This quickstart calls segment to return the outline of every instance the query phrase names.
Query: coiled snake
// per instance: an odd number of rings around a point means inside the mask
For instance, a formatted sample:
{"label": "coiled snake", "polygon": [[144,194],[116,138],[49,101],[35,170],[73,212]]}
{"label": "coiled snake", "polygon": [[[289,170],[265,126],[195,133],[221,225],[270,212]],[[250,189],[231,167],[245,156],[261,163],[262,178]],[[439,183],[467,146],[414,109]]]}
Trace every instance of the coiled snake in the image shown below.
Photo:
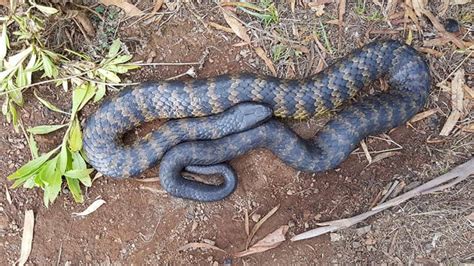
{"label": "coiled snake", "polygon": [[[160,167],[160,180],[164,189],[174,196],[203,201],[212,201],[224,198],[235,190],[236,176],[226,164],[220,164],[257,147],[264,147],[270,150],[282,160],[293,167],[304,171],[317,172],[334,168],[343,161],[363,138],[370,134],[376,134],[403,124],[422,108],[429,93],[431,79],[428,66],[420,55],[411,47],[394,40],[373,42],[353,52],[311,78],[299,80],[285,80],[272,77],[247,74],[218,76],[213,78],[184,81],[164,81],[153,83],[145,83],[136,88],[125,89],[115,97],[105,101],[95,113],[87,119],[84,130],[83,149],[91,165],[101,173],[116,178],[123,178],[136,175],[156,164],[163,157]],[[303,140],[276,119],[266,119],[273,113],[276,117],[302,119],[331,110],[349,99],[371,82],[382,76],[386,76],[390,91],[369,96],[344,108],[312,139]],[[157,130],[132,145],[123,145],[122,135],[133,127],[155,119],[172,119]],[[201,183],[183,178],[180,173],[185,169],[189,171],[204,174],[219,173],[224,176],[223,184],[216,186]],[[177,119],[187,117],[201,117],[197,118]]]}

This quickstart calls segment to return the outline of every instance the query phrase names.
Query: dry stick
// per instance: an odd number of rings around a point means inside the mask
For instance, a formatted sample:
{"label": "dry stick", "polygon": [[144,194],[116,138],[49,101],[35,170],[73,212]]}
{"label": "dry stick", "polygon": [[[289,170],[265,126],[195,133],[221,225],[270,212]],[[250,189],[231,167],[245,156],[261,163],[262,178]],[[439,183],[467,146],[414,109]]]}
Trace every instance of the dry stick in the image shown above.
{"label": "dry stick", "polygon": [[[323,234],[352,226],[382,211],[391,207],[396,206],[416,196],[434,192],[442,190],[452,186],[468,178],[469,176],[474,174],[474,157],[467,162],[454,168],[449,172],[438,177],[403,194],[388,201],[373,208],[369,211],[350,218],[343,219],[321,223],[317,224],[323,226],[297,235],[290,239],[292,241],[296,241],[315,237]],[[451,181],[449,184],[443,184],[449,181]]]}

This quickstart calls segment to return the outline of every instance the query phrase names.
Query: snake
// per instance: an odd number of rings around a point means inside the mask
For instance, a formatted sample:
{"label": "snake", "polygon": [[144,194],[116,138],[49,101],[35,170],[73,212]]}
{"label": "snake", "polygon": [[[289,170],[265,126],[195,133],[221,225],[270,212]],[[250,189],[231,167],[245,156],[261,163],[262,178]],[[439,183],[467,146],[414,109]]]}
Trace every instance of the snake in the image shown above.
{"label": "snake", "polygon": [[[377,40],[353,51],[315,75],[302,79],[286,79],[249,73],[220,75],[214,77],[199,79],[145,82],[137,86],[126,88],[116,95],[105,100],[93,114],[87,118],[83,131],[83,151],[89,163],[98,171],[107,176],[118,179],[135,176],[160,163],[159,175],[162,188],[173,196],[200,201],[214,201],[223,199],[233,192],[237,182],[235,174],[226,162],[255,148],[266,148],[291,167],[307,172],[321,172],[335,168],[346,159],[362,139],[370,135],[381,133],[404,124],[423,108],[429,95],[431,84],[429,67],[422,55],[412,47],[396,40]],[[340,109],[322,129],[311,139],[302,139],[277,118],[301,120],[332,111]],[[155,131],[131,144],[124,144],[123,136],[132,129],[155,119],[169,120]],[[184,178],[183,171],[201,174],[222,174],[224,182],[218,185],[211,185]],[[362,89],[380,78],[386,79],[389,89],[351,101]]]}

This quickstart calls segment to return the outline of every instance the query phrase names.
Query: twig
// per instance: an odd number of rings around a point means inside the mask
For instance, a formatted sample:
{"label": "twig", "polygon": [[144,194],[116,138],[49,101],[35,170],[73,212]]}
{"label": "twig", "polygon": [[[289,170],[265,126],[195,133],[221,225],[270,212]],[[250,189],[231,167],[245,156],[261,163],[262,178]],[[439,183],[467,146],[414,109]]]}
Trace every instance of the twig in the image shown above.
{"label": "twig", "polygon": [[[323,226],[297,235],[290,239],[292,241],[296,241],[311,238],[330,232],[346,228],[356,224],[378,213],[391,207],[396,206],[416,196],[439,191],[450,187],[466,179],[470,176],[474,174],[474,157],[465,163],[456,167],[449,172],[438,177],[403,194],[388,201],[373,208],[369,211],[349,218],[326,222],[317,224]],[[444,183],[449,182],[448,185]]]}

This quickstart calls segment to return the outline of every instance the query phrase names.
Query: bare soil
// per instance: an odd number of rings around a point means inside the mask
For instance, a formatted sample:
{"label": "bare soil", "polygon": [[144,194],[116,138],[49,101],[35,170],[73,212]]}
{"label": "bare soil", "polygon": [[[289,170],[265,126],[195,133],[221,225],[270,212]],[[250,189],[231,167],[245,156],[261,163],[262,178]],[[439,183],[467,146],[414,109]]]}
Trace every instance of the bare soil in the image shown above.
{"label": "bare soil", "polygon": [[[102,263],[151,264],[155,263],[192,264],[230,263],[240,265],[353,263],[430,263],[471,261],[474,252],[472,226],[465,217],[472,212],[473,182],[469,181],[456,186],[453,190],[421,198],[375,216],[356,228],[300,242],[287,241],[275,249],[243,258],[232,258],[231,254],[245,249],[247,237],[244,228],[245,209],[255,220],[279,204],[279,209],[260,229],[254,239],[260,239],[282,225],[290,225],[288,237],[315,227],[318,222],[348,217],[368,210],[379,192],[394,179],[402,180],[408,185],[426,181],[473,156],[473,134],[442,139],[438,142],[426,142],[438,136],[449,110],[449,95],[434,88],[433,96],[426,108],[440,106],[445,111],[413,124],[397,128],[388,133],[389,138],[403,147],[399,154],[369,165],[360,148],[335,170],[315,174],[301,173],[284,164],[267,150],[258,149],[231,161],[240,179],[237,191],[226,200],[214,203],[199,203],[170,197],[161,190],[159,183],[144,183],[133,179],[118,181],[101,176],[87,191],[84,204],[76,204],[66,189],[51,207],[42,206],[42,192],[38,190],[11,189],[12,205],[7,202],[5,191],[10,184],[5,178],[0,178],[0,264],[13,264],[19,256],[24,210],[34,209],[36,221],[32,252],[29,259],[30,264],[95,264]],[[248,46],[235,45],[241,42],[235,35],[204,26],[203,21],[226,25],[216,6],[193,8],[184,4],[181,8],[159,22],[120,27],[118,34],[137,60],[156,62],[196,62],[205,57],[202,69],[196,69],[197,77],[209,77],[226,73],[251,72],[269,74],[268,68]],[[31,158],[26,141],[0,117],[0,176],[5,177]],[[348,26],[344,29],[340,48],[326,60],[330,63],[347,53],[360,43],[365,43],[378,36],[364,37],[367,28],[387,28],[387,23],[362,20],[349,9],[356,4],[349,1],[347,15]],[[27,101],[20,114],[26,126],[59,123],[65,118],[44,108],[32,97],[26,97]],[[280,77],[292,76],[296,78],[317,72],[318,53],[276,64]],[[127,76],[130,81],[160,80],[186,72],[190,66],[168,66],[144,67]],[[312,11],[305,10],[295,14],[281,12],[281,25],[298,28],[303,36],[306,25],[318,24]],[[36,87],[39,94],[65,109],[69,107],[68,95],[55,87]],[[323,124],[323,118],[289,123],[301,136],[313,136]],[[462,58],[455,55],[448,62],[428,56],[430,65],[442,64],[434,69],[443,79]],[[370,150],[379,151],[395,147],[384,135],[366,139]],[[36,138],[43,152],[58,145],[62,136],[60,132]],[[70,213],[81,211],[99,197],[107,203],[88,217],[74,217]],[[188,242],[205,242],[214,244],[228,253],[205,249],[177,251]],[[337,26],[327,26],[334,48],[338,43]],[[337,4],[330,4],[325,7],[329,15],[337,15]],[[139,177],[157,177],[157,165]],[[135,132],[149,131],[158,126],[158,121],[142,127]],[[258,40],[268,51],[274,43],[263,38]],[[404,40],[402,32],[387,37]],[[91,107],[81,115],[85,119],[95,107]],[[288,62],[296,66],[296,71],[289,71]],[[251,228],[256,222],[250,218]],[[315,45],[306,43],[309,49]]]}

